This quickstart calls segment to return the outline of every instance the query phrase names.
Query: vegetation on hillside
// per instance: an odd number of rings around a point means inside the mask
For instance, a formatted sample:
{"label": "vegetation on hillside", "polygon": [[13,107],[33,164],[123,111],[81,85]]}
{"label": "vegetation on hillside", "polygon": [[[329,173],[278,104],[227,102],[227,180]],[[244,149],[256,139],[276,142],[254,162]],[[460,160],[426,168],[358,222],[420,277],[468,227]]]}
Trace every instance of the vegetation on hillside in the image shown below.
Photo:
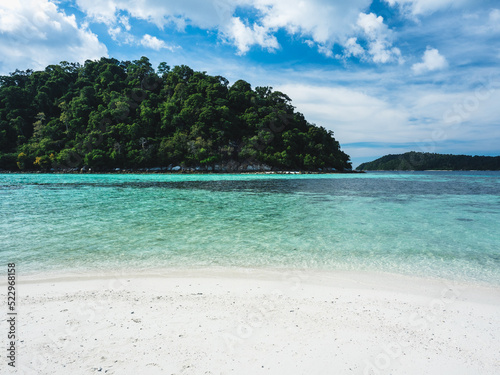
{"label": "vegetation on hillside", "polygon": [[88,167],[97,170],[110,170],[116,168],[142,168],[175,165],[186,167],[208,168],[219,164],[242,170],[248,165],[256,164],[283,169],[316,170],[320,168],[350,169],[349,156],[342,152],[331,131],[308,123],[302,114],[295,111],[288,96],[269,87],[257,87],[253,90],[248,82],[240,80],[231,85],[225,77],[208,75],[204,72],[196,72],[184,65],[171,68],[164,62],[155,71],[146,56],[134,62],[105,58],[95,61],[86,61],[84,65],[65,62],[49,66],[43,71],[16,71],[8,76],[0,76],[0,168],[6,170],[44,170]]}
{"label": "vegetation on hillside", "polygon": [[418,171],[425,170],[500,170],[500,156],[494,157],[441,154],[431,153],[409,152],[408,153],[395,155],[387,155],[371,162],[361,164],[355,169],[360,170],[414,170]]}

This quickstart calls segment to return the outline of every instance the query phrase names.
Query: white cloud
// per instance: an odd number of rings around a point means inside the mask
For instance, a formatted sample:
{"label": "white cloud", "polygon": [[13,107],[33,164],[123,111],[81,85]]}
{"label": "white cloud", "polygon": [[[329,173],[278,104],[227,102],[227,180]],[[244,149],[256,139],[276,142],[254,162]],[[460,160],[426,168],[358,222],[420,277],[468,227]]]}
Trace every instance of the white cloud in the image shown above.
{"label": "white cloud", "polygon": [[132,34],[127,31],[125,31],[119,26],[115,26],[117,27],[110,26],[108,29],[108,33],[112,38],[114,41],[121,45],[122,44],[131,45],[135,44],[139,44],[141,43],[137,43],[136,38]]}
{"label": "white cloud", "polygon": [[[483,144],[484,152],[498,152],[498,141],[500,137],[500,128],[498,124],[500,92],[489,86],[468,91],[449,92],[440,88],[406,85],[396,87],[390,97],[386,97],[381,89],[370,87],[370,93],[361,87],[351,88],[335,86],[319,86],[300,83],[295,83],[275,87],[279,90],[289,95],[296,109],[304,114],[307,120],[334,131],[336,139],[343,145],[354,144],[348,147],[342,147],[352,156],[373,155],[373,146],[364,148],[363,143],[385,145],[386,149],[375,149],[382,155],[391,150],[394,154],[397,145],[409,145],[413,150],[438,152],[451,145],[455,145],[479,152]],[[397,152],[410,150],[401,148]],[[394,101],[391,97],[397,97],[398,101]],[[477,130],[480,123],[481,131]]]}
{"label": "white cloud", "polygon": [[[366,14],[364,13],[360,13],[357,21],[357,25],[363,32],[369,43],[368,51],[367,51],[374,63],[387,63],[396,60],[402,61],[401,53],[399,49],[395,47],[392,47],[392,34],[388,28],[384,23],[383,17],[379,16],[378,17],[373,13]],[[348,46],[348,53],[350,50],[350,46]]]}
{"label": "white cloud", "polygon": [[121,16],[119,19],[119,21],[123,26],[126,29],[124,30],[130,31],[131,29],[131,27],[129,23],[129,18],[125,16]]}
{"label": "white cloud", "polygon": [[366,142],[395,142],[410,141],[412,136],[407,127],[408,113],[403,109],[395,107],[386,101],[368,94],[359,89],[353,89],[342,87],[317,86],[302,84],[287,84],[276,88],[291,97],[293,105],[311,122],[334,131],[336,139],[343,143]]}
{"label": "white cloud", "polygon": [[117,14],[116,14],[119,9],[116,1],[112,0],[104,0],[100,1],[90,0],[76,0],[77,5],[90,17],[100,22],[103,22],[108,24],[111,23],[116,22],[117,18]]}
{"label": "white cloud", "polygon": [[313,48],[315,44],[314,41],[313,41],[309,39],[307,40],[305,40],[305,42],[308,46],[312,48],[312,46]]}
{"label": "white cloud", "polygon": [[318,46],[318,52],[326,56],[327,57],[333,57],[333,52],[331,48],[327,46],[319,45]]}
{"label": "white cloud", "polygon": [[448,65],[445,57],[441,55],[437,49],[429,48],[424,52],[422,62],[414,64],[412,68],[415,74],[420,74],[431,71],[441,70],[447,67]]}
{"label": "white cloud", "polygon": [[312,0],[307,2],[299,0],[255,0],[256,7],[263,14],[262,23],[265,27],[278,29],[282,28],[286,30],[291,34],[297,34],[311,37],[318,44],[326,45],[341,41],[350,31],[352,26],[355,22],[360,11],[370,5],[371,0],[352,0],[348,2],[334,2],[326,0]]}
{"label": "white cloud", "polygon": [[255,24],[251,27],[245,25],[239,17],[234,17],[231,24],[225,33],[228,39],[232,40],[237,47],[240,55],[246,53],[252,45],[258,45],[272,51],[280,47],[275,36],[269,35],[270,30],[262,26]]}
{"label": "white cloud", "polygon": [[347,58],[353,56],[368,61],[372,61],[375,63],[387,63],[395,61],[401,63],[404,61],[402,57],[401,52],[398,48],[393,47],[393,34],[384,22],[384,18],[373,13],[359,13],[356,23],[357,32],[359,37],[367,43],[366,50],[358,42],[358,37],[349,37],[343,44],[343,55],[337,55],[338,58]]}
{"label": "white cloud", "polygon": [[132,17],[150,22],[161,28],[167,25],[172,24],[181,29],[187,25],[191,25],[206,29],[214,28],[219,25],[227,24],[230,20],[235,8],[239,5],[247,4],[248,0],[186,0],[180,1],[146,0],[139,1],[133,0],[101,0],[97,2],[94,0],[76,0],[77,5],[89,16],[101,22],[108,24],[112,24],[119,21],[119,15],[121,11],[126,12]]}
{"label": "white cloud", "polygon": [[173,52],[174,48],[174,47],[168,45],[163,41],[155,37],[148,34],[145,34],[141,40],[140,43],[145,47],[153,49],[157,51],[161,50],[162,49],[167,49]]}
{"label": "white cloud", "polygon": [[357,57],[362,57],[365,53],[364,49],[357,42],[357,38],[355,37],[350,37],[344,44],[345,52],[345,56],[348,57],[352,56]]}
{"label": "white cloud", "polygon": [[275,49],[279,47],[276,37],[272,34],[281,29],[286,30],[289,34],[308,38],[308,45],[315,44],[319,52],[329,57],[333,57],[332,46],[346,38],[356,20],[359,11],[370,4],[370,0],[353,0],[348,3],[323,0],[313,0],[306,2],[299,0],[244,0],[243,3],[248,6],[253,7],[258,11],[260,18],[252,25],[247,26],[238,18],[232,18],[229,26],[220,25],[221,29],[225,31],[224,35],[236,45],[240,54],[246,53],[253,44],[268,49]]}
{"label": "white cloud", "polygon": [[[126,0],[102,0],[97,3],[93,0],[76,0],[79,7],[91,18],[115,27],[119,20],[119,14],[126,12],[132,17],[148,21],[162,28],[167,25],[173,25],[182,30],[187,24],[202,29],[218,30],[221,36],[235,45],[240,54],[245,54],[253,45],[272,50],[280,47],[274,33],[281,28],[290,34],[306,37],[317,45],[320,52],[328,55],[333,45],[346,39],[356,21],[359,13],[370,5],[371,0],[352,0],[348,2],[325,0],[310,0],[306,2],[302,0],[188,0],[180,1],[144,0],[140,1]],[[258,17],[250,23],[235,14],[238,7],[254,9]]]}
{"label": "white cloud", "polygon": [[114,27],[110,26],[108,29],[108,33],[116,43],[120,44],[124,44],[134,46],[141,46],[152,49],[158,51],[165,49],[172,51],[172,52],[180,48],[180,46],[168,45],[165,41],[161,40],[156,37],[149,34],[145,34],[142,38],[138,38],[133,35],[127,31],[125,31],[119,26]]}
{"label": "white cloud", "polygon": [[387,34],[388,30],[387,26],[383,23],[383,17],[379,16],[378,17],[373,13],[366,14],[361,12],[358,16],[357,24],[364,32],[370,39],[378,39],[385,36]]}
{"label": "white cloud", "polygon": [[403,11],[409,15],[415,16],[429,14],[437,11],[446,9],[451,7],[455,7],[457,8],[468,3],[473,3],[473,0],[385,0],[389,5],[394,6],[399,6]]}
{"label": "white cloud", "polygon": [[370,44],[369,52],[372,56],[374,63],[385,63],[393,61],[397,59],[401,64],[403,61],[400,50],[396,47],[390,48],[386,42],[382,40],[376,40]]}
{"label": "white cloud", "polygon": [[25,0],[21,1],[4,1],[0,3],[0,74],[6,74],[18,68],[25,69],[37,69],[44,68],[47,64],[57,63],[63,60],[83,62],[87,59],[97,59],[107,55],[107,49],[92,32],[82,25],[78,25],[74,15],[68,16],[52,2],[47,0]]}
{"label": "white cloud", "polygon": [[118,40],[118,36],[122,33],[122,31],[121,27],[111,27],[108,29],[108,33],[112,38],[112,39],[116,41]]}

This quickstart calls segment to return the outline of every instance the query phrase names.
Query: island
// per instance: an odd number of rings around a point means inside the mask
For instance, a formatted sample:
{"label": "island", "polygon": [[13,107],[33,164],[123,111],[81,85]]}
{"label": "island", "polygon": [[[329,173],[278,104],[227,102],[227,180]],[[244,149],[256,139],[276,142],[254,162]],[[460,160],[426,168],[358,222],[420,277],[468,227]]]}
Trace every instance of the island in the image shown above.
{"label": "island", "polygon": [[47,66],[44,71],[17,70],[9,75],[0,77],[0,170],[9,171],[119,171],[124,169],[174,171],[270,171],[275,170],[326,171],[351,171],[350,157],[342,151],[332,132],[308,122],[302,114],[295,111],[288,96],[269,87],[253,87],[245,80],[238,80],[231,85],[226,78],[196,71],[185,65],[170,67],[163,61],[155,71],[147,56],[132,62],[106,58],[95,61],[88,60],[83,64],[63,62]]}
{"label": "island", "polygon": [[500,156],[479,156],[459,155],[416,152],[412,151],[404,154],[394,154],[384,156],[371,162],[363,163],[358,166],[355,170],[362,171],[407,171],[412,170],[416,171],[431,170],[500,170]]}

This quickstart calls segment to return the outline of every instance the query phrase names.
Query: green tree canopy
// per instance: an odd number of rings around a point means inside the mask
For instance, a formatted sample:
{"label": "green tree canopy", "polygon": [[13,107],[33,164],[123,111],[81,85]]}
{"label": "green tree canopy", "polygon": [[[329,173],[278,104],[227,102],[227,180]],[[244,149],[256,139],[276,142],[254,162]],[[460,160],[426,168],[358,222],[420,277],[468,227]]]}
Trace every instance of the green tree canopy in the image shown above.
{"label": "green tree canopy", "polygon": [[400,171],[411,170],[419,171],[428,170],[500,170],[500,156],[494,157],[443,154],[431,153],[410,152],[403,154],[387,155],[371,162],[360,164],[356,170],[402,170]]}
{"label": "green tree canopy", "polygon": [[39,170],[89,167],[99,170],[177,165],[189,167],[209,167],[218,164],[245,166],[253,164],[265,164],[276,169],[292,169],[315,170],[322,168],[342,170],[350,169],[349,156],[342,152],[332,132],[308,123],[301,113],[295,111],[288,96],[269,87],[251,87],[250,83],[239,79],[231,85],[226,78],[196,71],[185,65],[171,67],[162,61],[156,72],[147,57],[134,61],[121,61],[111,58],[103,58],[97,61],[88,60],[83,65],[66,62],[46,67],[43,71],[16,71],[7,76],[0,76],[0,168],[10,170]]}

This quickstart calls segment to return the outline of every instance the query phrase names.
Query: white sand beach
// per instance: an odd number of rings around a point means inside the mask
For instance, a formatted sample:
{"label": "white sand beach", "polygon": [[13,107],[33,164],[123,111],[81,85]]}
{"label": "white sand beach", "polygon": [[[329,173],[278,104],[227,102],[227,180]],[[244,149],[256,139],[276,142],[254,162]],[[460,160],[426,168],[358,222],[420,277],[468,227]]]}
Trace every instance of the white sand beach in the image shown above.
{"label": "white sand beach", "polygon": [[[13,372],[3,354],[0,366],[0,374],[320,374],[500,374],[500,288],[473,285],[384,274],[336,272],[234,270],[195,270],[173,271],[165,270],[152,273],[148,276],[119,273],[103,276],[69,275],[47,279],[18,279],[17,352],[17,369]],[[2,319],[0,333],[8,332],[7,321]]]}

